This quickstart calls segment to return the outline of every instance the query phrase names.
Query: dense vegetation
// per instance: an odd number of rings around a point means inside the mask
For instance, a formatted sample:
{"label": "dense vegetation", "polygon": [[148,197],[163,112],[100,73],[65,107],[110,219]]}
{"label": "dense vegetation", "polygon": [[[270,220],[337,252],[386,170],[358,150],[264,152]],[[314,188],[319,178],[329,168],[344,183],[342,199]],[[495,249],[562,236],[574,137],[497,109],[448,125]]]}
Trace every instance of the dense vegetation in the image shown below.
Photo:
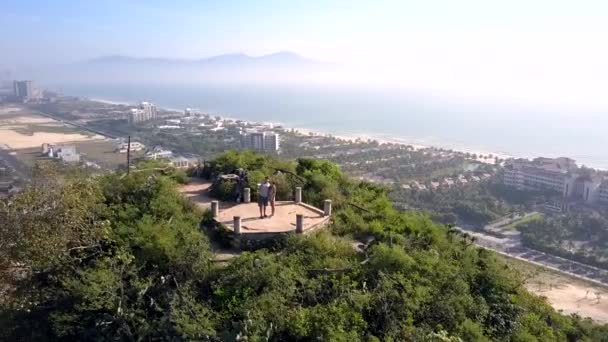
{"label": "dense vegetation", "polygon": [[241,254],[224,265],[215,264],[208,240],[198,224],[203,215],[177,193],[171,176],[145,171],[91,178],[75,176],[66,178],[45,170],[32,187],[0,204],[0,264],[3,284],[11,285],[1,304],[0,329],[4,340],[142,340],[359,341],[491,341],[608,341],[608,327],[593,325],[587,320],[559,315],[541,299],[524,291],[521,279],[489,252],[474,247],[470,239],[435,223],[422,214],[399,212],[392,206],[385,190],[371,185],[349,181],[336,165],[325,161],[304,159],[291,163],[247,153],[228,153],[211,163],[213,173],[241,167],[264,174],[282,172],[286,186],[303,185],[305,200],[318,205],[325,198],[333,198],[337,208],[329,230],[308,236],[292,236],[276,248]]}
{"label": "dense vegetation", "polygon": [[517,229],[522,232],[522,242],[530,247],[599,267],[608,269],[608,217],[607,213],[567,213],[569,214],[549,217],[520,225]]}
{"label": "dense vegetation", "polygon": [[391,193],[391,197],[398,207],[405,209],[412,209],[425,211],[438,221],[446,223],[454,223],[482,227],[492,221],[504,216],[515,213],[521,213],[532,210],[534,202],[540,202],[551,195],[540,192],[531,192],[515,190],[502,185],[499,181],[492,180],[455,187],[421,191],[398,189]]}

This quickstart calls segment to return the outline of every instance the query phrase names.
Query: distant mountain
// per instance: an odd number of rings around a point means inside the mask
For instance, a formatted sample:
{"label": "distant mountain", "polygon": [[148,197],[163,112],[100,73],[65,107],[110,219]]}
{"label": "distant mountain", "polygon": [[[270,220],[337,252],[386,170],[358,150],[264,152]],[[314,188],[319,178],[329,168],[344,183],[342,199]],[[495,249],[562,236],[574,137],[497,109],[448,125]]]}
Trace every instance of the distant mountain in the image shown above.
{"label": "distant mountain", "polygon": [[102,82],[125,82],[154,81],[161,82],[165,81],[182,82],[213,81],[229,82],[234,81],[271,81],[278,80],[289,81],[307,78],[329,70],[332,65],[303,57],[293,52],[284,51],[261,56],[250,56],[242,53],[226,54],[199,59],[141,58],[119,55],[104,56],[80,62],[44,70],[38,70],[25,75],[30,78],[51,82],[85,82],[89,83]]}
{"label": "distant mountain", "polygon": [[284,51],[256,57],[242,53],[226,54],[199,59],[178,59],[156,58],[139,58],[120,55],[114,55],[104,56],[79,63],[78,64],[110,65],[127,64],[150,64],[155,65],[159,64],[170,65],[182,65],[217,66],[224,65],[234,67],[267,66],[319,66],[325,64],[314,60],[305,58],[295,53],[287,51]]}

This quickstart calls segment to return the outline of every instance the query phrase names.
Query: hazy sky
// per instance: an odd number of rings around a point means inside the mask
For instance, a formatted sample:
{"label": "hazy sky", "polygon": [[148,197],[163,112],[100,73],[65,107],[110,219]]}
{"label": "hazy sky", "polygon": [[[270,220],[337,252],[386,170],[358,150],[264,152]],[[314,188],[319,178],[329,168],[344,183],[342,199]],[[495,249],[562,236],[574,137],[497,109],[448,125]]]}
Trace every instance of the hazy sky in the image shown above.
{"label": "hazy sky", "polygon": [[288,49],[310,58],[356,66],[360,71],[357,77],[377,81],[398,83],[409,87],[440,89],[465,95],[498,97],[504,94],[547,102],[553,99],[574,105],[580,103],[608,105],[608,0],[391,0],[219,1],[106,0],[54,1],[3,0],[0,9],[0,65],[14,66],[75,61],[102,55],[119,54],[138,56],[197,58],[224,53],[244,52],[254,56]]}

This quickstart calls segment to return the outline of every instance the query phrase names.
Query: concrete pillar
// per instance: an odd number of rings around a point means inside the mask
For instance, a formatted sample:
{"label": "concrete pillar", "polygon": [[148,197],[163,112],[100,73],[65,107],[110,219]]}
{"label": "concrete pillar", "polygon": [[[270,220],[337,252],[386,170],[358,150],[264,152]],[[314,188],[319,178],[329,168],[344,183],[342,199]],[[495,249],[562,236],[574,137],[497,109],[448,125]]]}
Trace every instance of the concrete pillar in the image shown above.
{"label": "concrete pillar", "polygon": [[298,204],[302,202],[302,188],[300,187],[296,187],[295,190],[295,202],[298,203]]}
{"label": "concrete pillar", "polygon": [[249,188],[244,188],[243,193],[243,202],[246,203],[250,203],[251,201],[251,189]]}
{"label": "concrete pillar", "polygon": [[328,199],[324,201],[324,216],[331,216],[332,210],[332,201]]}
{"label": "concrete pillar", "polygon": [[219,216],[219,202],[216,200],[212,201],[211,202],[211,209],[212,215],[215,219],[216,218]]}
{"label": "concrete pillar", "polygon": [[304,218],[302,214],[297,214],[296,217],[296,233],[301,234],[303,233],[304,229],[303,218]]}
{"label": "concrete pillar", "polygon": [[234,216],[233,219],[233,223],[234,233],[237,235],[241,234],[241,217],[239,216]]}

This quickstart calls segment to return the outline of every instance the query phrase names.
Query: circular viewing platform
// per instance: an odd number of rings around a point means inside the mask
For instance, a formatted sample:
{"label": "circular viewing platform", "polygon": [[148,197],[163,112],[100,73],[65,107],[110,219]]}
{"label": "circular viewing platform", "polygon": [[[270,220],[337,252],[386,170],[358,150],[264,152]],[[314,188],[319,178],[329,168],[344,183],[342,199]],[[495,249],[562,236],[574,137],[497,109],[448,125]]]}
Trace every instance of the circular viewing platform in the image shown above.
{"label": "circular viewing platform", "polygon": [[275,208],[275,216],[270,216],[271,210],[269,206],[267,209],[268,218],[260,218],[259,207],[257,203],[242,203],[220,210],[215,220],[222,224],[234,233],[234,225],[235,217],[239,217],[241,222],[239,234],[243,235],[256,234],[261,238],[270,235],[283,233],[296,232],[297,224],[297,216],[302,214],[302,229],[301,233],[307,233],[317,229],[327,224],[330,217],[325,215],[324,211],[303,203],[298,203],[291,201],[277,201]]}

